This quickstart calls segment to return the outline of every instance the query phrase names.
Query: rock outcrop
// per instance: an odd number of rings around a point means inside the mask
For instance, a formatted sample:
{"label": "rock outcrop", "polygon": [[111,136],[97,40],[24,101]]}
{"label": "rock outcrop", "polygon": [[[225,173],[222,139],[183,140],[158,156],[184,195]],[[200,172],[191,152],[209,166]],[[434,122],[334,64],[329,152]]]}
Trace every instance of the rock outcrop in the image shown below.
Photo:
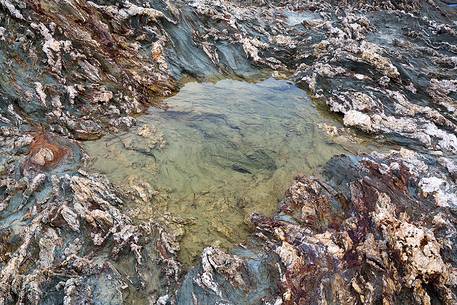
{"label": "rock outcrop", "polygon": [[[0,0],[0,223],[0,304],[148,304],[380,304],[456,304],[455,210],[456,206],[457,149],[456,10],[440,0],[363,1],[227,0],[152,1]],[[148,191],[121,192],[102,176],[82,171],[86,157],[77,141],[97,139],[107,132],[116,132],[136,124],[134,116],[177,90],[179,80],[186,76],[202,79],[215,76],[251,77],[261,69],[273,70],[276,76],[287,77],[309,90],[319,104],[340,115],[343,125],[411,149],[388,155],[337,157],[326,166],[325,178],[297,177],[275,217],[252,215],[256,234],[249,249],[239,249],[230,254],[212,247],[205,249],[199,266],[184,275],[176,257],[183,224],[169,215],[143,223],[125,216],[130,201],[148,199]]]}
{"label": "rock outcrop", "polygon": [[[323,178],[298,177],[288,190],[277,214],[269,218],[256,213],[251,218],[257,236],[249,247],[254,250],[238,249],[246,256],[228,255],[216,249],[208,249],[203,252],[201,267],[187,276],[193,278],[193,292],[200,302],[200,295],[205,295],[211,304],[225,303],[248,304],[299,304],[455,304],[457,283],[456,255],[455,251],[456,223],[454,212],[457,202],[455,195],[456,185],[451,173],[433,157],[422,155],[406,150],[386,155],[376,154],[360,157],[337,156],[329,162],[325,169]],[[264,267],[246,272],[246,268],[254,261],[262,262],[262,266],[277,266],[268,270],[271,277],[280,280],[270,284],[271,290],[265,295],[263,287],[243,279],[258,279],[265,271]],[[446,185],[446,189],[428,188],[423,181],[439,180]],[[239,299],[234,302],[230,296],[239,294],[244,296],[261,295],[263,299]],[[181,290],[189,295],[187,283]],[[446,206],[441,203],[442,198],[448,198]],[[206,293],[198,292],[202,287]]]}

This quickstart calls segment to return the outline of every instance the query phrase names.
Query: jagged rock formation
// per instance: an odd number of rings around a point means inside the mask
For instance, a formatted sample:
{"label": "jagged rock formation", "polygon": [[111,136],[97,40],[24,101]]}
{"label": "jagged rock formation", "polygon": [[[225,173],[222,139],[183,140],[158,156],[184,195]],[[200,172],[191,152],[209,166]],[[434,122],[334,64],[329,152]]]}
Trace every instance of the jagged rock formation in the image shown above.
{"label": "jagged rock formation", "polygon": [[[0,233],[2,244],[0,248],[1,270],[0,304],[18,303],[23,304],[77,304],[94,302],[100,304],[120,304],[126,299],[128,288],[135,290],[145,298],[159,298],[159,293],[168,291],[166,287],[177,280],[179,265],[175,260],[177,246],[174,234],[168,233],[171,227],[165,224],[171,220],[164,215],[164,219],[140,225],[136,225],[119,210],[126,200],[133,200],[127,195],[122,195],[103,177],[90,175],[77,169],[81,153],[76,143],[56,136],[43,133],[13,143],[16,154],[28,143],[32,147],[29,155],[3,164],[0,191],[2,222]],[[150,281],[151,276],[160,277],[158,281]],[[122,274],[117,270],[122,266]]]}
{"label": "jagged rock formation", "polygon": [[[456,291],[455,231],[456,127],[456,13],[440,1],[266,1],[205,0],[185,1],[114,1],[0,0],[0,9],[0,162],[0,304],[119,304],[124,303],[179,304],[250,304],[357,303],[454,304]],[[120,192],[101,176],[87,174],[79,169],[85,157],[76,141],[96,139],[107,132],[131,127],[136,122],[132,116],[177,89],[177,81],[185,75],[201,78],[217,75],[246,77],[255,73],[257,68],[267,68],[308,88],[312,94],[341,116],[344,124],[422,152],[419,154],[404,151],[387,156],[339,157],[328,164],[326,180],[299,177],[289,191],[277,217],[252,216],[258,235],[253,251],[243,250],[231,255],[214,248],[205,249],[201,265],[182,277],[176,255],[181,224],[167,215],[147,223],[136,223],[123,213],[124,208],[141,194]]]}
{"label": "jagged rock formation", "polygon": [[[455,253],[451,244],[455,237],[455,218],[451,211],[457,203],[455,195],[455,183],[446,169],[440,166],[434,167],[436,159],[403,151],[386,156],[372,156],[355,160],[348,157],[337,157],[326,166],[327,183],[318,179],[299,177],[289,190],[281,207],[280,219],[270,219],[258,216],[253,216],[253,222],[268,238],[272,238],[275,252],[279,255],[285,268],[282,284],[286,298],[286,304],[324,304],[324,300],[341,304],[375,304],[380,302],[389,304],[452,304],[456,302],[455,288]],[[440,188],[427,189],[427,181],[436,179],[446,181]]]}
{"label": "jagged rock formation", "polygon": [[[396,140],[425,147],[429,149],[455,152],[457,148],[455,114],[456,83],[455,42],[456,36],[455,13],[446,9],[440,1],[349,1],[345,3],[326,1],[282,1],[259,5],[259,9],[241,5],[232,1],[196,1],[195,5],[199,14],[220,22],[217,26],[208,27],[202,37],[210,36],[236,44],[240,44],[251,59],[258,64],[265,65],[277,70],[292,71],[294,81],[307,87],[313,95],[328,104],[331,111],[343,114],[345,126],[357,127],[365,132],[388,135]],[[217,58],[217,54],[213,54],[211,58]]]}
{"label": "jagged rock formation", "polygon": [[[209,247],[203,252],[201,267],[187,276],[193,277],[193,287],[183,285],[181,294],[196,295],[194,303],[216,304],[220,303],[255,304],[455,304],[457,279],[455,246],[456,232],[456,219],[453,211],[457,204],[455,193],[456,187],[453,170],[448,170],[448,165],[456,162],[417,154],[411,151],[404,150],[385,156],[376,154],[357,158],[342,156],[336,157],[328,163],[325,169],[325,179],[298,177],[288,191],[277,215],[271,218],[255,214],[250,221],[255,225],[257,239],[252,247],[256,249],[263,243],[263,249],[249,255],[244,250],[244,256],[230,255]],[[271,283],[270,295],[255,281],[265,273],[265,266],[277,266],[267,270],[271,278],[281,279]],[[259,268],[252,270],[253,261],[258,261]],[[236,295],[249,296],[244,298],[232,299]],[[257,299],[250,295],[262,296]],[[197,289],[205,289],[205,294]]]}

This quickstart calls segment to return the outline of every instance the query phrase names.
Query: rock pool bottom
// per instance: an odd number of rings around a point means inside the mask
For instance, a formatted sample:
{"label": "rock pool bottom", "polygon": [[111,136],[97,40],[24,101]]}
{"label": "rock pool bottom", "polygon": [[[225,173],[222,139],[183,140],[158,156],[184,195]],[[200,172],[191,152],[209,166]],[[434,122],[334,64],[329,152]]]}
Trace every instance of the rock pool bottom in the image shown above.
{"label": "rock pool bottom", "polygon": [[[318,168],[335,155],[347,152],[343,144],[337,144],[320,129],[319,125],[332,120],[318,111],[305,92],[287,81],[269,79],[255,84],[232,80],[223,80],[216,83],[187,83],[177,95],[166,100],[167,110],[151,108],[147,114],[139,118],[137,126],[126,133],[107,136],[97,141],[85,143],[85,149],[93,159],[92,168],[108,176],[114,183],[124,186],[131,186],[141,193],[146,204],[133,204],[127,207],[138,220],[150,219],[167,211],[186,222],[186,231],[182,240],[180,258],[185,265],[190,265],[206,246],[230,247],[245,240],[248,233],[246,219],[253,211],[268,215],[274,212],[285,191],[297,174],[314,174]],[[368,145],[351,144],[352,151],[370,150]]]}

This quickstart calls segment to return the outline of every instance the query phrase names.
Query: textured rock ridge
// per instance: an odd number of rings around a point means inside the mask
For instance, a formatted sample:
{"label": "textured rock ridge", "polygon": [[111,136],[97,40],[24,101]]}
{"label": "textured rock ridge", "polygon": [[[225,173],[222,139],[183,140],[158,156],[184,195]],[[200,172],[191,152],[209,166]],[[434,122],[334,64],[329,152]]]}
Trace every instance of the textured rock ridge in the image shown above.
{"label": "textured rock ridge", "polygon": [[[256,237],[248,247],[256,250],[249,252],[245,249],[233,250],[246,256],[230,255],[215,249],[208,249],[203,252],[201,266],[187,275],[193,278],[193,292],[200,301],[200,295],[208,295],[205,304],[229,303],[243,304],[341,304],[456,304],[456,259],[454,246],[456,234],[454,209],[457,203],[455,196],[456,185],[451,172],[441,165],[436,166],[436,158],[404,150],[387,155],[374,155],[358,157],[337,156],[327,164],[323,178],[307,177],[298,177],[287,192],[278,212],[274,217],[266,217],[259,214],[252,215],[251,221],[255,227]],[[249,273],[244,268],[256,260],[261,261],[264,266],[273,266],[268,271],[271,277],[278,279],[271,283],[270,294],[265,295],[263,287],[244,280],[243,276]],[[448,188],[428,192],[423,182],[438,178]],[[259,295],[263,297],[257,298],[232,300],[230,296],[240,294],[244,296]],[[261,276],[266,270],[259,268],[250,278]],[[444,207],[440,202],[441,197],[452,197]],[[190,294],[187,283],[181,288],[182,294]],[[203,288],[205,293],[197,292]]]}
{"label": "textured rock ridge", "polygon": [[[294,1],[232,1],[224,0],[154,1],[0,0],[0,223],[0,304],[381,304],[456,304],[455,212],[457,167],[456,108],[457,89],[456,76],[456,12],[442,1]],[[101,175],[86,173],[82,169],[87,158],[78,141],[97,139],[106,133],[128,129],[136,123],[134,116],[177,90],[179,81],[186,76],[201,79],[216,77],[252,77],[261,69],[269,69],[276,77],[289,78],[310,91],[317,103],[338,114],[345,126],[411,149],[385,155],[335,157],[326,167],[323,178],[297,177],[275,217],[252,215],[254,236],[248,246],[228,252],[211,246],[204,250],[200,264],[185,274],[176,258],[184,224],[168,215],[146,222],[136,221],[126,215],[130,202],[148,202],[148,186],[120,191]]]}

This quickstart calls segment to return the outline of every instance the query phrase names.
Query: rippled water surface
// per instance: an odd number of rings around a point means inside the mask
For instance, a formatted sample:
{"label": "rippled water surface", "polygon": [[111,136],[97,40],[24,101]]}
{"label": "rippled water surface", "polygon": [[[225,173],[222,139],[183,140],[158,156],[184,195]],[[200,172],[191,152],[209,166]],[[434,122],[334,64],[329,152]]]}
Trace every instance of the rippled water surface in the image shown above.
{"label": "rippled water surface", "polygon": [[317,168],[334,155],[347,152],[342,146],[333,142],[321,130],[318,125],[327,121],[313,105],[305,92],[286,81],[270,79],[255,84],[232,80],[225,80],[215,83],[187,83],[177,95],[166,100],[167,110],[151,108],[148,113],[138,119],[138,126],[125,133],[105,137],[97,141],[87,143],[85,148],[94,159],[93,168],[105,174],[115,183],[127,185],[141,181],[149,183],[155,192],[152,201],[135,208],[137,218],[144,219],[155,217],[168,211],[186,221],[186,231],[182,243],[181,260],[189,263],[206,245],[218,245],[226,248],[246,239],[248,232],[246,218],[254,211],[266,214],[271,214],[295,175],[300,174],[313,174]]}

